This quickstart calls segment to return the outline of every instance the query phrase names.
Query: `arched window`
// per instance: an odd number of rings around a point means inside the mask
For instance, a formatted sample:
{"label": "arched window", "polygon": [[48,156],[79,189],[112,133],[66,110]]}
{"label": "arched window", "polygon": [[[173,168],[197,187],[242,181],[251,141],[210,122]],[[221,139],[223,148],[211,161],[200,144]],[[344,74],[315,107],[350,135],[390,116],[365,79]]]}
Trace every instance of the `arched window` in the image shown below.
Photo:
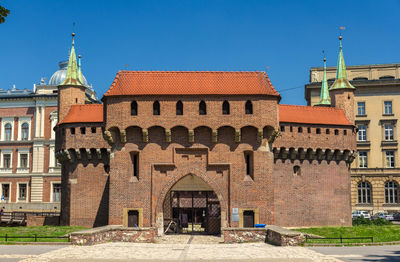
{"label": "arched window", "polygon": [[222,111],[223,115],[229,115],[230,113],[230,106],[228,101],[224,101],[222,107]]}
{"label": "arched window", "polygon": [[12,127],[10,123],[7,123],[5,126],[5,139],[6,141],[10,141],[12,136]]}
{"label": "arched window", "polygon": [[156,100],[153,104],[153,115],[160,115],[160,103],[157,101]]}
{"label": "arched window", "polygon": [[207,113],[206,107],[206,103],[203,101],[202,100],[199,104],[199,114],[202,115],[206,115]]}
{"label": "arched window", "polygon": [[23,123],[21,127],[21,139],[24,140],[28,140],[29,136],[29,124],[27,123]]}
{"label": "arched window", "polygon": [[252,102],[248,100],[245,105],[245,113],[248,114],[253,114],[253,109]]}
{"label": "arched window", "polygon": [[371,185],[367,182],[360,182],[358,185],[358,203],[370,204],[371,202]]}
{"label": "arched window", "polygon": [[136,101],[133,101],[131,104],[131,115],[138,115],[138,106]]}
{"label": "arched window", "polygon": [[179,100],[176,104],[176,115],[183,115],[183,103]]}
{"label": "arched window", "polygon": [[398,185],[397,183],[392,181],[393,182],[386,182],[385,185],[385,203],[390,204],[392,204],[399,203],[398,192]]}

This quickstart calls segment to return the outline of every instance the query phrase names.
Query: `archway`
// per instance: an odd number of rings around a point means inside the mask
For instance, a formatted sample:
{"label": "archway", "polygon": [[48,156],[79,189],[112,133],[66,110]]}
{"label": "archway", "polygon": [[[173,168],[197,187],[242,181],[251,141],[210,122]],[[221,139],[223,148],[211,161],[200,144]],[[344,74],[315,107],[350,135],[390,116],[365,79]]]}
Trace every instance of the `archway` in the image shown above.
{"label": "archway", "polygon": [[221,226],[221,209],[220,202],[217,195],[207,183],[199,177],[192,174],[190,174],[180,179],[177,183],[176,182],[168,192],[163,203],[164,231],[167,234],[220,234]]}

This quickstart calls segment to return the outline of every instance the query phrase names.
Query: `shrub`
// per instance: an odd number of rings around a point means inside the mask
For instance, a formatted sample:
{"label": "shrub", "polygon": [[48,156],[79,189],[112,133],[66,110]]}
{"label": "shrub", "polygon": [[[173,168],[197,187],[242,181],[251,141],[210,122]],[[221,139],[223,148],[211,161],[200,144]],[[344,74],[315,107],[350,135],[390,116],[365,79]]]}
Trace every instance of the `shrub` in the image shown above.
{"label": "shrub", "polygon": [[391,225],[392,223],[392,222],[385,220],[381,218],[378,218],[374,220],[370,220],[365,218],[362,216],[361,217],[353,218],[352,223],[353,226],[365,226],[374,225],[378,226]]}

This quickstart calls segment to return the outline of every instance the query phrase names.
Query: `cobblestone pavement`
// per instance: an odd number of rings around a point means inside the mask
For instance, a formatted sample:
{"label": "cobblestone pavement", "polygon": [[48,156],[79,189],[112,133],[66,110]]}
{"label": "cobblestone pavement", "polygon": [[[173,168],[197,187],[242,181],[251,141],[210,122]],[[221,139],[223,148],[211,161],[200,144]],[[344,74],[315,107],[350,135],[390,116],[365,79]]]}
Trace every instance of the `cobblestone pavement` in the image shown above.
{"label": "cobblestone pavement", "polygon": [[105,261],[210,261],[215,261],[222,262],[233,261],[237,262],[241,261],[296,262],[336,262],[340,260],[328,255],[324,255],[303,247],[278,247],[262,243],[232,244],[220,244],[221,239],[217,237],[197,236],[193,237],[189,236],[169,236],[157,240],[157,244],[133,243],[108,243],[91,246],[70,246],[57,250],[35,256],[28,257],[21,261],[30,262],[90,261],[96,262]]}

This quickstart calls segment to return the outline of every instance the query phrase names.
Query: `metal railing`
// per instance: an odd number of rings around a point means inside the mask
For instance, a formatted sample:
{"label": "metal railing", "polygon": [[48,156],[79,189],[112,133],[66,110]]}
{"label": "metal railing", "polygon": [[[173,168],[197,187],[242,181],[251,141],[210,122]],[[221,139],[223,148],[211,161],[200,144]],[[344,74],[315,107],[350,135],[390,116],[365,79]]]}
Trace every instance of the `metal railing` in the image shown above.
{"label": "metal railing", "polygon": [[[67,243],[68,242],[71,242],[69,233],[67,236],[39,236],[36,234],[35,234],[32,236],[10,236],[7,234],[3,235],[5,236],[0,236],[0,240],[1,242],[4,238],[6,243],[10,239],[34,239],[33,243],[34,242],[38,242],[38,239],[68,239]],[[25,242],[29,242],[31,241],[27,241]]]}
{"label": "metal railing", "polygon": [[306,235],[306,242],[308,242],[308,240],[340,240],[340,243],[343,243],[343,240],[350,239],[355,239],[353,240],[362,239],[368,239],[372,242],[371,243],[375,242],[373,241],[373,237],[344,237],[340,236],[339,238],[324,238],[314,237],[310,237]]}

